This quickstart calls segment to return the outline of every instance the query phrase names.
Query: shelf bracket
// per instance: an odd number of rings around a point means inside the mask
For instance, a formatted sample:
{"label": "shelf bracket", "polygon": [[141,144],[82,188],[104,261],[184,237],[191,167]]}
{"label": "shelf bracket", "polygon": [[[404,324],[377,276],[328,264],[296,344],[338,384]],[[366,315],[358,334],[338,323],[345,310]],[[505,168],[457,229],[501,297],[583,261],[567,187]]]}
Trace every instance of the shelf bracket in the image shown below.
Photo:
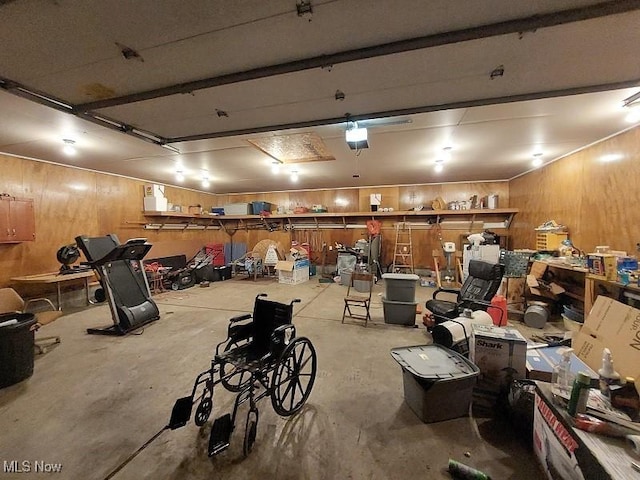
{"label": "shelf bracket", "polygon": [[514,217],[515,214],[513,213],[511,213],[505,222],[505,228],[509,229],[512,221]]}

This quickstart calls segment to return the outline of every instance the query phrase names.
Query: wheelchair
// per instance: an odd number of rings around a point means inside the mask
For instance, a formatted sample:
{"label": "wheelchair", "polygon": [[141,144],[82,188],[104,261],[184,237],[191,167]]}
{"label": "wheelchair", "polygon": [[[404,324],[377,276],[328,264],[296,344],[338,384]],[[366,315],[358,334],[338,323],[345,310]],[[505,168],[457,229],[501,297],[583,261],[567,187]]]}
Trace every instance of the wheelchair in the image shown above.
{"label": "wheelchair", "polygon": [[291,416],[300,410],[308,399],[314,384],[317,368],[316,350],[310,340],[304,337],[296,337],[296,329],[292,323],[293,305],[301,300],[295,299],[289,305],[266,300],[267,295],[263,293],[256,296],[253,314],[245,314],[230,318],[227,339],[217,345],[210,368],[197,376],[190,396],[179,398],[174,405],[168,427],[173,430],[185,426],[191,418],[193,406],[197,404],[193,422],[200,427],[206,424],[212,411],[214,387],[221,383],[226,390],[237,394],[232,412],[222,415],[213,422],[208,447],[209,457],[219,454],[228,448],[240,405],[249,402],[243,448],[243,453],[246,457],[251,451],[255,442],[259,415],[257,404],[262,398],[269,397],[275,412],[284,417]]}

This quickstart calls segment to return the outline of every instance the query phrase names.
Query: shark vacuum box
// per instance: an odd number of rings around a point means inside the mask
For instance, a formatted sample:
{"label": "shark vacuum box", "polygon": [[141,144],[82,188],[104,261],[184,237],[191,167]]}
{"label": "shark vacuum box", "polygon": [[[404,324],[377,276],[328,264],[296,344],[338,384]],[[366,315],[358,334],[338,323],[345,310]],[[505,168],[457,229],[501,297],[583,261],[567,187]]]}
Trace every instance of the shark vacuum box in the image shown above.
{"label": "shark vacuum box", "polygon": [[526,375],[526,365],[527,343],[525,338],[517,329],[490,325],[473,324],[470,346],[470,359],[479,367],[480,375],[474,391],[474,405],[491,408],[495,403],[499,394],[507,389],[512,379],[524,379]]}

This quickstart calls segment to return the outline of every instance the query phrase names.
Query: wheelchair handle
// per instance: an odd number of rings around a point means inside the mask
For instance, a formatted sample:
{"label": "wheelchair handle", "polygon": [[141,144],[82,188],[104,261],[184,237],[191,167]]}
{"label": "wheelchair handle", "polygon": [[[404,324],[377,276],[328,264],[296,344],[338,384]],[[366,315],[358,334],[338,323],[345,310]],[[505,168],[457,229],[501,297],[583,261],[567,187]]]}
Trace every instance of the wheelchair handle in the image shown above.
{"label": "wheelchair handle", "polygon": [[239,316],[232,317],[229,321],[230,324],[245,320],[250,319],[252,316],[252,314],[248,313],[247,314],[237,315]]}
{"label": "wheelchair handle", "polygon": [[295,303],[300,303],[301,301],[301,299],[299,298],[295,298],[297,299],[293,299],[290,303],[290,305],[293,305]]}

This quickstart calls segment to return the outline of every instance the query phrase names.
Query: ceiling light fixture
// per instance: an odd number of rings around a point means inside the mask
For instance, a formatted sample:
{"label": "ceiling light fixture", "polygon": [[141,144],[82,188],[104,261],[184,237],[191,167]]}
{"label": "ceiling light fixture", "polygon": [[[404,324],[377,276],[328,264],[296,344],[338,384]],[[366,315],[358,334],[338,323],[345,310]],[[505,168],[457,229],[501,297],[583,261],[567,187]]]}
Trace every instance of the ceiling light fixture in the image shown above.
{"label": "ceiling light fixture", "polygon": [[181,182],[183,182],[185,179],[184,174],[182,170],[176,170],[176,181]]}
{"label": "ceiling light fixture", "polygon": [[444,159],[439,158],[441,159],[435,159],[435,166],[434,168],[435,172],[439,173],[443,171],[443,167]]}
{"label": "ceiling light fixture", "polygon": [[291,172],[291,174],[290,178],[292,182],[297,182],[299,178],[298,172],[294,170],[294,171]]}
{"label": "ceiling light fixture", "polygon": [[358,128],[357,122],[353,122],[351,127],[346,130],[345,137],[347,143],[352,150],[359,150],[364,149],[369,147],[368,142],[368,133],[366,128]]}
{"label": "ceiling light fixture", "polygon": [[201,184],[203,188],[207,188],[210,186],[209,175],[207,170],[203,169],[202,172],[202,182]]}
{"label": "ceiling light fixture", "polygon": [[637,105],[630,109],[630,112],[626,115],[625,120],[626,122],[631,123],[636,123],[640,122],[640,105]]}
{"label": "ceiling light fixture", "polygon": [[532,165],[537,168],[543,164],[543,160],[542,159],[543,153],[541,152],[536,152],[532,154],[533,158]]}
{"label": "ceiling light fixture", "polygon": [[280,170],[280,168],[281,162],[275,161],[273,161],[271,166],[271,170],[272,174],[278,174]]}
{"label": "ceiling light fixture", "polygon": [[74,140],[70,139],[62,139],[65,144],[63,148],[63,152],[67,155],[72,156],[76,154],[77,152],[76,148],[74,146],[76,142]]}

